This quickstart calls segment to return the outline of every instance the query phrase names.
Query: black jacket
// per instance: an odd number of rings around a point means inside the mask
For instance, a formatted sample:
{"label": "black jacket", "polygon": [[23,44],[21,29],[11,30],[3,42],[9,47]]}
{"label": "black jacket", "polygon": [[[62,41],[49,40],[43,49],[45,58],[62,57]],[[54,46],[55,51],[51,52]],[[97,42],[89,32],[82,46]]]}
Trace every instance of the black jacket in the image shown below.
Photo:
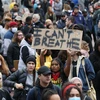
{"label": "black jacket", "polygon": [[54,86],[50,81],[50,85],[49,83],[48,87],[42,87],[40,84],[39,78],[36,83],[36,86],[32,88],[29,92],[27,96],[27,99],[25,100],[41,100],[43,90],[49,88],[54,90],[58,92],[57,93],[61,96],[61,93],[59,87],[58,88],[55,84]]}
{"label": "black jacket", "polygon": [[[27,77],[27,73],[26,69],[22,69],[24,70],[18,70],[10,75],[4,82],[4,86],[10,87],[14,87],[15,83],[22,83],[25,89],[25,85]],[[15,87],[14,91],[14,95],[13,98],[15,99],[19,97],[23,91],[23,89],[16,89]]]}
{"label": "black jacket", "polygon": [[13,100],[10,95],[8,91],[2,88],[0,90],[0,100]]}
{"label": "black jacket", "polygon": [[98,46],[100,46],[100,40],[97,40],[95,43],[95,49],[94,47],[95,50],[91,53],[89,58],[91,62],[93,65],[95,72],[96,74],[100,69],[100,51],[98,50]]}
{"label": "black jacket", "polygon": [[97,100],[100,100],[100,70],[97,74],[96,81],[96,92]]}
{"label": "black jacket", "polygon": [[42,22],[39,21],[35,23],[34,26],[36,28],[45,28]]}
{"label": "black jacket", "polygon": [[15,68],[14,67],[13,61],[15,60],[19,60],[20,50],[20,46],[17,44],[19,43],[13,42],[12,41],[8,48],[7,55],[7,61],[9,69]]}

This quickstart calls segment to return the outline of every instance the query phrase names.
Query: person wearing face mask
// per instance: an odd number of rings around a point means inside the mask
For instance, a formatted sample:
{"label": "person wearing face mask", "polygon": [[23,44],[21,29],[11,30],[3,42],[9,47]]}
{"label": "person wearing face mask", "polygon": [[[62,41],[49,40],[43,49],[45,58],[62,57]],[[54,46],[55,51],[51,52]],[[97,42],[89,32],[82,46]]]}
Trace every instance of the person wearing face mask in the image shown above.
{"label": "person wearing face mask", "polygon": [[43,9],[42,10],[40,2],[37,6],[37,7],[34,12],[34,14],[39,14],[40,18],[40,21],[44,23],[45,21],[45,16],[44,18],[45,15]]}
{"label": "person wearing face mask", "polygon": [[4,38],[3,51],[3,55],[6,61],[7,61],[7,53],[8,47],[11,42],[12,39],[15,32],[17,32],[18,29],[17,28],[18,25],[17,22],[13,21],[12,20],[9,24],[10,29],[5,33]]}
{"label": "person wearing face mask", "polygon": [[82,93],[78,87],[74,84],[69,82],[70,83],[65,83],[62,88],[62,99],[65,100],[83,100],[83,96]]}

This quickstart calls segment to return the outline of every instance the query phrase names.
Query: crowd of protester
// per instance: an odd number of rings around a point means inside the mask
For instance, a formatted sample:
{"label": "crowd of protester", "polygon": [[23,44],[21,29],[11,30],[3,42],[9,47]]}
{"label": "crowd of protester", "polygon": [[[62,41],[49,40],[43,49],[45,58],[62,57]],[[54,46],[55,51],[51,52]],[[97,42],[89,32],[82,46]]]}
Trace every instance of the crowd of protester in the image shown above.
{"label": "crowd of protester", "polygon": [[[100,0],[0,0],[0,100],[100,100],[100,87],[99,83],[100,79],[100,21]],[[34,36],[34,28],[51,29],[69,29],[80,30],[83,32],[82,37],[81,49],[77,51],[68,49],[64,50],[51,50],[42,48],[40,49],[35,49],[31,46]],[[93,85],[96,92],[96,99],[94,99],[88,95],[88,90],[90,89],[89,85]]]}

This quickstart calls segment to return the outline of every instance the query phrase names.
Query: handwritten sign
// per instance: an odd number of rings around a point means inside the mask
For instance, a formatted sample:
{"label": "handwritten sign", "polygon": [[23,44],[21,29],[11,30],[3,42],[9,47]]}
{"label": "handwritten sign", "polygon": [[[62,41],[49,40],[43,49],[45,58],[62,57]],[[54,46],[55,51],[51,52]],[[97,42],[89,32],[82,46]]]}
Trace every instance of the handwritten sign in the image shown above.
{"label": "handwritten sign", "polygon": [[54,49],[59,50],[65,50],[69,48],[75,50],[80,50],[81,46],[82,36],[82,31],[76,30],[62,29],[63,30],[59,29],[34,29],[34,35],[32,45],[33,48],[40,49],[44,49],[42,48],[47,49],[51,49],[56,50]]}

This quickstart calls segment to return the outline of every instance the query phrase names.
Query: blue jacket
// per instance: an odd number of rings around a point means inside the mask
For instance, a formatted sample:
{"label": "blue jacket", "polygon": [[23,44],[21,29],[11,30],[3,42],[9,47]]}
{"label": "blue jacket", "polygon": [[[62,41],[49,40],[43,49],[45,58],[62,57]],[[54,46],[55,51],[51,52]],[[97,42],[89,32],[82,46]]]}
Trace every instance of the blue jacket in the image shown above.
{"label": "blue jacket", "polygon": [[[95,77],[95,73],[93,67],[93,66],[90,61],[89,59],[85,58],[84,57],[85,66],[85,70],[89,81],[92,81]],[[89,89],[88,86],[86,79],[85,73],[83,68],[83,64],[81,63],[80,65],[78,77],[81,78],[81,79],[83,83],[83,91],[87,91]]]}
{"label": "blue jacket", "polygon": [[[85,91],[89,90],[86,78],[86,76],[87,74],[88,81],[92,81],[95,77],[95,73],[92,65],[89,59],[82,56],[79,56],[78,60],[77,61],[76,70],[77,68],[76,73],[76,77],[78,77],[82,80],[83,86],[83,91]],[[69,79],[70,80],[73,76],[73,65],[72,65],[70,70]],[[86,71],[86,74],[85,73]]]}
{"label": "blue jacket", "polygon": [[87,28],[92,32],[93,25],[93,21],[91,16],[89,15],[88,15],[85,17],[84,18],[86,24],[86,28]]}
{"label": "blue jacket", "polygon": [[7,56],[7,51],[13,37],[14,33],[10,30],[8,31],[7,32],[4,36],[4,41],[3,48],[4,46],[3,51],[4,49],[3,54],[5,56]]}
{"label": "blue jacket", "polygon": [[75,24],[81,24],[85,25],[86,24],[84,18],[82,14],[78,13],[77,15],[73,15],[75,20]]}
{"label": "blue jacket", "polygon": [[62,29],[66,26],[66,25],[65,21],[64,21],[60,19],[57,23],[57,28]]}

